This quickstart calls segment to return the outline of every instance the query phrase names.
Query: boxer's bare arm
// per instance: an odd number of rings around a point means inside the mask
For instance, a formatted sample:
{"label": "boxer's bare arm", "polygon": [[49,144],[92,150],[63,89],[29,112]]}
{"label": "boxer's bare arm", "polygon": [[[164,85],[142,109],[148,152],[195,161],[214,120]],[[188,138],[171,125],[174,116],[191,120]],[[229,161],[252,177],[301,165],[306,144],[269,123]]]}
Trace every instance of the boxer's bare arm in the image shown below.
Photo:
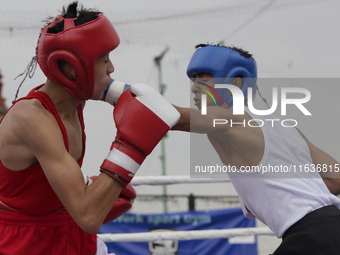
{"label": "boxer's bare arm", "polygon": [[[173,130],[179,130],[183,131],[207,134],[209,140],[217,153],[224,164],[230,164],[237,167],[249,165],[251,166],[256,165],[259,163],[263,155],[264,149],[264,141],[262,131],[257,128],[250,128],[246,127],[242,124],[234,124],[237,123],[243,123],[251,118],[248,114],[242,115],[233,115],[232,109],[227,109],[217,106],[213,106],[207,107],[207,115],[201,115],[201,111],[189,108],[183,108],[175,106],[182,116]],[[240,155],[239,151],[243,151]],[[215,121],[215,128],[214,125],[214,119]]]}
{"label": "boxer's bare arm", "polygon": [[207,134],[224,132],[230,128],[230,119],[234,119],[235,122],[244,117],[242,116],[232,116],[232,110],[223,108],[218,106],[213,106],[207,107],[207,115],[202,115],[201,111],[191,108],[185,108],[174,106],[178,110],[181,115],[180,119],[176,125],[171,130],[177,130],[189,132],[200,133],[205,133]]}
{"label": "boxer's bare arm", "polygon": [[337,161],[331,156],[327,153],[322,150],[311,143],[301,131],[297,129],[300,134],[305,140],[309,148],[313,162],[317,169],[318,168],[324,169],[324,166],[327,166],[327,171],[321,171],[319,172],[325,183],[330,192],[335,195],[339,195],[340,193],[340,165],[338,161]]}
{"label": "boxer's bare arm", "polygon": [[318,168],[324,169],[324,166],[326,166],[328,171],[324,173],[324,170],[320,171],[320,174],[327,187],[330,191],[331,193],[335,195],[339,195],[340,193],[340,174],[339,169],[340,171],[340,166],[339,162],[335,160],[335,159],[325,152],[320,149],[309,142],[307,142],[308,145],[310,150],[313,161],[313,164]]}
{"label": "boxer's bare arm", "polygon": [[[39,162],[50,184],[65,207],[77,224],[85,231],[89,233],[98,233],[103,221],[119,195],[122,187],[119,183],[105,174],[101,174],[93,184],[86,188],[81,171],[77,162],[66,150],[60,129],[54,117],[39,104],[32,104],[33,100],[27,100],[26,105],[23,101],[20,109],[12,109],[11,114],[2,128],[10,128],[16,141],[13,149],[22,149],[26,154],[20,154],[20,150],[15,150],[19,153],[18,158],[27,163],[36,158]],[[20,107],[19,102],[16,107]]]}
{"label": "boxer's bare arm", "polygon": [[180,107],[173,105],[177,110],[180,114],[181,115],[179,120],[177,123],[171,130],[177,130],[181,131],[190,132],[190,108],[186,108]]}

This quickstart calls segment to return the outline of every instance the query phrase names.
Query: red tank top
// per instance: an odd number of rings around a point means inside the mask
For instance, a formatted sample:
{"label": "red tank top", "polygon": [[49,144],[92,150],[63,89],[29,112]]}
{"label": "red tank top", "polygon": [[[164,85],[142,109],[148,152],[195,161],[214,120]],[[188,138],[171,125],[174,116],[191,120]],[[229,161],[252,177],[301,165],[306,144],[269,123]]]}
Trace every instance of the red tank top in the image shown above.
{"label": "red tank top", "polygon": [[[19,212],[14,212],[9,208],[9,212],[0,209],[0,254],[9,255],[34,254],[67,255],[92,255],[96,253],[97,245],[97,238],[95,234],[89,234],[83,231],[73,220],[66,210],[62,210],[63,206],[51,187],[48,182],[40,165],[36,164],[22,171],[13,171],[7,168],[0,162],[0,199],[4,208],[8,205]],[[63,136],[66,149],[69,150],[67,132],[50,98],[44,92],[36,91],[36,87],[25,97],[18,100],[35,98],[39,100],[50,113],[56,118]],[[81,167],[85,149],[85,139],[84,124],[81,104],[78,108],[79,119],[82,127],[83,139],[83,154],[79,163]]]}
{"label": "red tank top", "polygon": [[[32,215],[40,215],[63,209],[63,205],[51,187],[39,163],[21,171],[14,171],[7,168],[0,162],[0,204],[7,209],[12,208],[22,213]],[[18,100],[17,102],[21,100],[35,98],[39,100],[42,104],[56,119],[61,130],[65,146],[68,152],[69,150],[68,139],[66,130],[55,108],[53,103],[47,94],[40,91],[35,91],[40,87],[37,87],[30,92],[27,96]],[[85,136],[82,106],[81,103],[78,107],[78,113],[80,122],[82,127],[83,139],[83,154],[79,162],[79,166],[81,167],[85,150]]]}

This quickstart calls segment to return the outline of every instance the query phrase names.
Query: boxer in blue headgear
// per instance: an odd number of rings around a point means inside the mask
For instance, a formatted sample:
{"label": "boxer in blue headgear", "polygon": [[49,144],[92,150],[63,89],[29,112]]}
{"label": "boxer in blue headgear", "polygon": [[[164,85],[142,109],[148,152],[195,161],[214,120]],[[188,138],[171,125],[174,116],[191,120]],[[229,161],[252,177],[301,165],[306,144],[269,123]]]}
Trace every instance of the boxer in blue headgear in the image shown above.
{"label": "boxer in blue headgear", "polygon": [[[196,50],[190,62],[187,72],[189,77],[195,80],[191,90],[194,95],[195,104],[198,109],[175,106],[181,116],[179,122],[171,129],[195,133],[190,139],[190,171],[191,177],[205,177],[222,178],[228,176],[240,199],[240,204],[246,217],[254,217],[268,226],[278,238],[282,238],[282,242],[273,255],[291,254],[308,255],[317,255],[321,254],[338,255],[340,250],[340,200],[336,195],[340,195],[340,173],[331,173],[340,163],[325,152],[311,143],[303,134],[293,126],[283,125],[279,117],[272,115],[258,115],[253,113],[244,101],[244,114],[233,114],[236,106],[237,89],[233,90],[234,86],[242,90],[245,98],[250,97],[246,92],[248,88],[256,89],[256,65],[250,54],[237,48],[227,48],[220,46],[205,45]],[[234,107],[229,109],[213,106],[213,101],[220,101],[213,98],[212,94],[222,98],[220,105],[227,104],[231,108],[232,102],[231,92],[225,89],[215,92],[214,86],[221,83],[230,84],[229,88],[234,94]],[[289,166],[300,166],[325,166],[324,171],[311,171],[307,169],[300,171],[290,171]],[[222,165],[214,161],[212,147],[217,154]],[[211,143],[210,147],[204,142],[205,137]],[[201,140],[197,134],[207,135]],[[289,171],[284,170],[285,166]]]}
{"label": "boxer in blue headgear", "polygon": [[[206,73],[211,74],[214,78],[214,84],[230,84],[235,77],[241,77],[243,81],[241,89],[244,95],[244,99],[248,98],[247,88],[251,87],[254,95],[256,91],[257,71],[256,63],[251,54],[236,47],[228,47],[216,45],[211,45],[201,44],[196,46],[197,49],[191,59],[187,69],[187,74],[190,79],[195,82],[195,75],[199,73]],[[229,89],[215,89],[221,100],[215,95],[214,95],[217,105],[228,108],[233,106],[233,97],[229,93]]]}

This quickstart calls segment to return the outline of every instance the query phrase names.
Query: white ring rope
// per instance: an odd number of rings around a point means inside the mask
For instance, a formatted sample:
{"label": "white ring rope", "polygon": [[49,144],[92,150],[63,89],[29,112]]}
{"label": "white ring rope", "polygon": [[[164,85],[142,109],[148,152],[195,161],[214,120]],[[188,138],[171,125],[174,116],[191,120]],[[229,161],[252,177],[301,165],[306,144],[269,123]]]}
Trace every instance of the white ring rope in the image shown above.
{"label": "white ring rope", "polygon": [[[143,242],[167,240],[194,240],[205,239],[230,238],[240,236],[269,235],[274,235],[272,231],[267,227],[261,227],[257,228],[241,228],[217,230],[204,230],[184,231],[162,232],[127,233],[111,234],[98,234],[99,238],[108,243],[113,242]],[[230,178],[192,178],[189,176],[152,176],[148,177],[136,177],[132,180],[131,184],[135,186],[144,185],[167,185],[174,184],[197,183],[215,183],[230,182]]]}
{"label": "white ring rope", "polygon": [[213,183],[230,182],[230,178],[192,178],[189,176],[149,176],[145,177],[141,176],[143,177],[134,177],[134,178],[131,182],[131,184],[135,186],[142,185],[166,185],[175,184],[194,183]]}
{"label": "white ring rope", "polygon": [[126,234],[127,233],[119,234],[98,234],[99,238],[108,243],[113,242],[146,242],[150,241],[173,240],[189,240],[208,239],[225,238],[229,238],[239,236],[269,235],[274,235],[270,229],[266,227],[259,227],[257,228],[240,228],[219,230],[185,231],[161,232],[134,233]]}

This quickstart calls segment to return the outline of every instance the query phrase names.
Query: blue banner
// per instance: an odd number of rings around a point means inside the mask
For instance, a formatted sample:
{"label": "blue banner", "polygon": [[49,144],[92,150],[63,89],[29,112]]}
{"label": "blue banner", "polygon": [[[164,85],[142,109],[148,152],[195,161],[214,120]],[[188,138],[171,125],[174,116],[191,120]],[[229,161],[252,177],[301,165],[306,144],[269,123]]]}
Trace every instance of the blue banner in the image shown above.
{"label": "blue banner", "polygon": [[[202,230],[219,229],[242,228],[255,227],[255,219],[248,219],[244,217],[241,208],[231,208],[233,209],[206,211],[193,211],[182,213],[154,214],[137,214],[127,213],[107,225],[103,225],[99,233],[132,233],[158,231],[179,231]],[[142,242],[125,242],[107,243],[109,251],[118,255],[213,255],[257,255],[257,239],[253,236],[238,237],[227,239],[212,239],[181,241],[174,241],[170,240],[166,241]]]}

